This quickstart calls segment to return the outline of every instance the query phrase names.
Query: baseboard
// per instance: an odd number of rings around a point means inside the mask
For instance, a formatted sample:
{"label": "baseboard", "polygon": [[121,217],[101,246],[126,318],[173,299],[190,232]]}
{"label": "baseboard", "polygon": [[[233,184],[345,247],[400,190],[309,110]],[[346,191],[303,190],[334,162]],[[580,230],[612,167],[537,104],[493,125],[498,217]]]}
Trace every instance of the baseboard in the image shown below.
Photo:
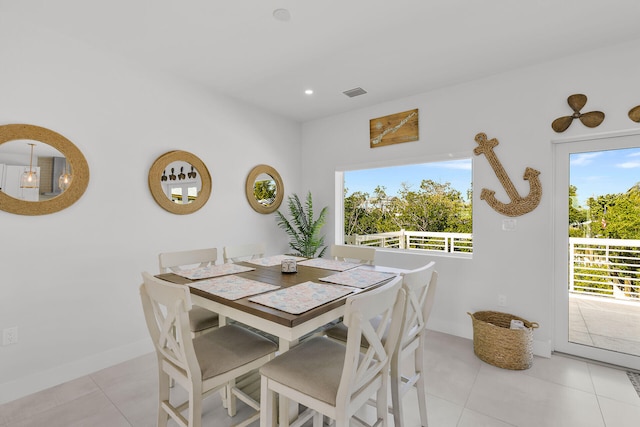
{"label": "baseboard", "polygon": [[534,355],[547,358],[550,358],[552,353],[551,341],[538,341],[534,340],[533,343],[532,350]]}
{"label": "baseboard", "polygon": [[147,339],[113,349],[43,371],[31,374],[13,381],[0,384],[0,404],[12,401],[39,391],[64,383],[125,361],[154,351],[151,339]]}
{"label": "baseboard", "polygon": [[[473,331],[470,327],[452,323],[449,324],[437,321],[439,320],[431,316],[427,325],[427,328],[432,330],[466,339],[473,340]],[[547,358],[550,358],[552,353],[551,341],[540,341],[534,340],[532,344],[532,351],[534,355]]]}

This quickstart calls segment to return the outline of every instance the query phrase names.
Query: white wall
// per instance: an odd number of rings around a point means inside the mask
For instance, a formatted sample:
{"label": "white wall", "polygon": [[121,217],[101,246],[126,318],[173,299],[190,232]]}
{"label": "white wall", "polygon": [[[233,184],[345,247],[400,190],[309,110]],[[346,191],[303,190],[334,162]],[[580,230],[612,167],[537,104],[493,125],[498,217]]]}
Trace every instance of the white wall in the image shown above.
{"label": "white wall", "polygon": [[[153,350],[144,323],[138,292],[141,271],[157,271],[157,252],[215,246],[221,250],[227,244],[266,241],[270,255],[287,250],[287,235],[277,227],[274,215],[261,215],[252,210],[245,199],[245,178],[253,166],[264,163],[277,168],[285,184],[286,196],[298,190],[301,126],[198,88],[102,54],[87,46],[21,23],[0,19],[0,94],[0,124],[26,123],[47,127],[67,137],[84,153],[92,173],[87,191],[75,205],[52,215],[29,217],[0,212],[0,328],[19,327],[19,344],[0,347],[0,403]],[[190,215],[173,215],[158,207],[148,190],[147,175],[154,160],[164,152],[177,149],[193,152],[206,164],[212,176],[213,188],[210,200],[200,211]]]}
{"label": "white wall", "polygon": [[[547,356],[552,349],[554,313],[552,291],[552,228],[553,160],[551,140],[563,137],[639,128],[627,117],[628,110],[640,103],[637,81],[640,74],[640,49],[636,41],[631,43],[508,72],[485,79],[430,92],[303,124],[303,157],[304,164],[303,188],[310,188],[320,206],[329,205],[331,213],[327,226],[332,231],[335,224],[334,172],[340,170],[445,159],[462,155],[473,158],[474,208],[473,228],[474,238],[474,259],[435,257],[439,273],[439,284],[434,310],[429,322],[429,328],[469,338],[473,337],[471,321],[466,313],[482,310],[508,311],[540,324],[534,335],[534,352]],[[475,135],[480,132],[500,141],[494,150],[522,197],[528,194],[528,183],[521,178],[527,166],[539,170],[543,193],[539,206],[532,212],[516,218],[517,230],[510,232],[501,231],[504,218],[479,198],[482,188],[494,189],[498,199],[504,202],[510,201],[486,158],[474,155]],[[369,119],[419,108],[420,141],[369,149]],[[566,132],[557,135],[550,127],[554,118],[572,114],[565,99],[573,93],[586,93],[588,101],[583,112],[597,110],[605,112],[605,121],[598,128],[588,129],[576,120]],[[498,307],[498,294],[507,296],[507,307]]]}
{"label": "white wall", "polygon": [[[520,192],[524,195],[529,190],[520,178],[526,166],[540,170],[544,197],[536,210],[517,219],[517,231],[501,232],[503,218],[478,198],[482,187],[495,189],[500,200],[507,199],[485,157],[474,157],[474,259],[437,258],[440,282],[430,328],[471,338],[471,322],[466,312],[497,308],[497,294],[507,295],[507,310],[542,325],[534,334],[538,354],[550,351],[553,334],[551,196],[553,189],[551,139],[559,137],[549,128],[553,119],[570,113],[565,99],[572,93],[586,93],[589,98],[585,111],[602,110],[608,115],[601,127],[589,130],[576,121],[562,136],[581,135],[639,127],[628,119],[627,110],[640,103],[637,84],[640,67],[638,42],[597,51],[348,113],[299,125],[148,70],[143,70],[86,46],[23,24],[4,20],[0,26],[0,124],[29,123],[50,128],[69,138],[82,150],[90,166],[91,180],[85,195],[71,207],[53,215],[30,217],[0,213],[0,328],[18,326],[20,342],[15,345],[0,347],[0,403],[151,350],[137,294],[141,270],[157,270],[157,252],[261,240],[270,242],[269,253],[286,251],[286,235],[276,227],[273,215],[259,215],[250,209],[244,197],[244,180],[251,167],[259,163],[271,164],[281,173],[287,194],[313,192],[315,206],[329,205],[331,212],[325,232],[331,244],[334,224],[334,171],[348,167],[447,159],[449,154],[473,156],[474,136],[481,131],[501,142],[495,151]],[[207,164],[213,178],[213,193],[207,205],[193,215],[171,215],[155,204],[147,188],[147,170],[158,156],[174,148],[193,152]],[[420,109],[420,141],[369,149],[368,125],[369,119],[415,108]]]}

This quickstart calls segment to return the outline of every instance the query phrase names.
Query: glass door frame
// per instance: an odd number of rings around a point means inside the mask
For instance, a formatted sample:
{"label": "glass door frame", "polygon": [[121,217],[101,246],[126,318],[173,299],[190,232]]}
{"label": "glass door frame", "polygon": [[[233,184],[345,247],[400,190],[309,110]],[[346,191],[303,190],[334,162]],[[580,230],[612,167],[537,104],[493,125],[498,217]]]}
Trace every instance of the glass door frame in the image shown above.
{"label": "glass door frame", "polygon": [[554,351],[560,352],[634,369],[640,369],[640,356],[632,355],[570,342],[569,337],[569,295],[567,291],[567,286],[569,282],[569,267],[568,263],[569,253],[568,218],[570,155],[576,153],[640,147],[640,129],[630,130],[564,138],[552,140],[553,150],[553,220],[554,276],[553,297],[555,318],[554,327]]}

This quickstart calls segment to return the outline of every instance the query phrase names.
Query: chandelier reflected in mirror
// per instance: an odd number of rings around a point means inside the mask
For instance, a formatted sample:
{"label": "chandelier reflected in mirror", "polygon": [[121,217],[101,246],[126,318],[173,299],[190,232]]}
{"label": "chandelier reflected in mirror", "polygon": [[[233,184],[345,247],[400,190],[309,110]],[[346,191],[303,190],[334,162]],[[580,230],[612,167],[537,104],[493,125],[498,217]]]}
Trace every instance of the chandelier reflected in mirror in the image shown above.
{"label": "chandelier reflected in mirror", "polygon": [[72,174],[70,173],[68,161],[65,158],[65,164],[63,173],[60,176],[58,180],[58,186],[60,190],[64,192],[71,185],[72,179]]}
{"label": "chandelier reflected in mirror", "polygon": [[30,162],[29,169],[24,171],[21,176],[20,183],[20,188],[39,188],[39,177],[36,170],[34,170],[33,165],[33,152],[35,144],[33,143],[29,143],[30,147],[31,145]]}

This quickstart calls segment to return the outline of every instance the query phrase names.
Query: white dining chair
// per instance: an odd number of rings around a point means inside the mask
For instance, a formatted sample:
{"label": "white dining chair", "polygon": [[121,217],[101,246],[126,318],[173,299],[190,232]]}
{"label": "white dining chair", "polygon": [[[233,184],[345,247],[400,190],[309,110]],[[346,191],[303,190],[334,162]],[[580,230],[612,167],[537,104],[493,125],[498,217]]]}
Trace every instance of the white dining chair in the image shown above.
{"label": "white dining chair", "polygon": [[[159,267],[160,273],[177,272],[187,268],[204,267],[216,264],[217,258],[217,248],[206,248],[202,249],[159,253]],[[217,313],[196,305],[194,305],[189,314],[191,332],[195,336],[207,332],[219,326],[219,317]]]}
{"label": "white dining chair", "polygon": [[[188,286],[175,284],[158,279],[145,272],[140,292],[146,323],[156,351],[159,377],[158,412],[157,427],[166,427],[170,417],[181,427],[201,427],[202,399],[218,390],[223,391],[230,397],[227,407],[229,416],[235,416],[236,410],[235,400],[238,398],[257,411],[251,416],[233,427],[247,426],[260,418],[260,404],[235,387],[235,379],[254,371],[274,357],[277,347],[275,343],[243,328],[233,325],[224,326],[205,334],[192,338],[189,326],[189,311],[192,305]],[[170,380],[185,388],[189,398],[181,403],[174,403],[177,397],[171,395]]]}
{"label": "white dining chair", "polygon": [[267,246],[263,243],[253,243],[251,244],[228,246],[224,246],[223,251],[223,259],[224,263],[234,263],[251,259],[255,259],[263,257]]}
{"label": "white dining chair", "polygon": [[[337,427],[348,427],[352,416],[367,425],[354,415],[374,393],[377,401],[376,426],[387,426],[388,387],[390,362],[402,325],[402,315],[405,302],[405,293],[401,286],[402,278],[398,276],[380,287],[348,297],[346,301],[344,321],[348,328],[347,342],[343,344],[324,337],[316,337],[302,343],[272,360],[261,367],[261,427],[270,427],[274,425],[275,411],[275,394],[299,403],[307,408],[291,426],[300,426],[313,417],[313,427],[322,427],[324,416],[334,419]],[[385,325],[390,322],[389,338],[383,343],[384,327],[375,329],[369,321],[376,316],[381,316]],[[370,343],[365,353],[360,353],[362,336]]]}
{"label": "white dining chair", "polygon": [[[408,296],[403,315],[403,328],[401,336],[393,355],[390,368],[392,405],[388,409],[394,416],[394,423],[396,427],[403,427],[403,412],[402,397],[415,386],[417,390],[421,427],[427,427],[426,386],[425,378],[426,372],[426,362],[424,353],[426,334],[426,324],[433,306],[437,284],[438,273],[435,269],[435,262],[431,262],[422,267],[403,273],[403,288]],[[348,335],[348,327],[342,323],[325,331],[328,337],[339,342],[345,342]],[[383,319],[378,317],[371,320],[374,327],[378,327]],[[402,374],[412,364],[412,375],[408,377]],[[368,346],[368,342],[364,339],[361,345],[365,350]]]}
{"label": "white dining chair", "polygon": [[368,264],[373,264],[375,259],[376,251],[376,247],[365,246],[343,245],[337,245],[333,244],[330,249],[330,257],[337,260],[344,261],[353,261]]}

